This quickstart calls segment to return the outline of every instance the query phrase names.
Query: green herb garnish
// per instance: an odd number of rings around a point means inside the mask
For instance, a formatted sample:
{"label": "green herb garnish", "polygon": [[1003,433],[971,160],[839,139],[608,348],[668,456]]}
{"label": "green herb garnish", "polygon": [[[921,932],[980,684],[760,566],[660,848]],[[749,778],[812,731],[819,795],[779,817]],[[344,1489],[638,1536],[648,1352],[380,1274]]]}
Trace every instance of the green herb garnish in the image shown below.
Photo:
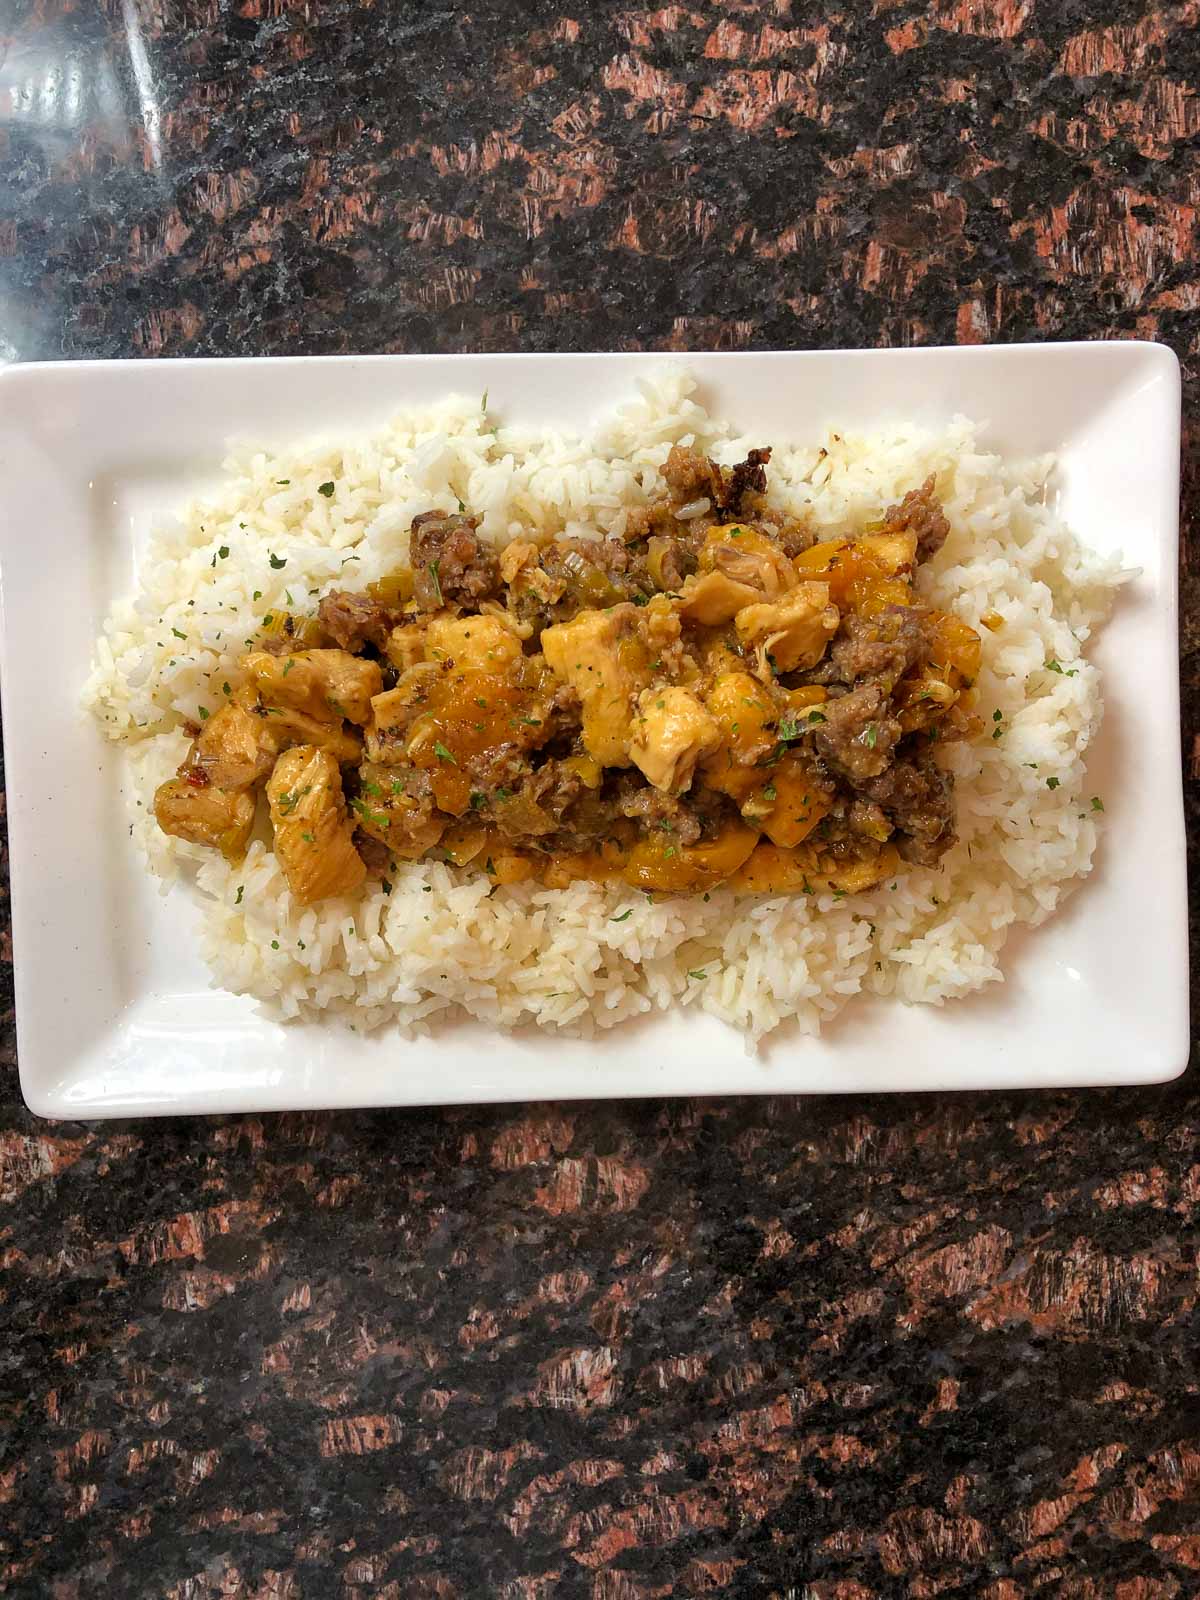
{"label": "green herb garnish", "polygon": [[439,572],[440,558],[430,563],[427,569],[432,580],[434,590],[439,606],[444,605],[444,601],[440,583]]}
{"label": "green herb garnish", "polygon": [[302,790],[286,792],[278,797],[276,804],[281,814],[285,816],[290,815],[301,799],[309,793],[312,785],[306,785]]}
{"label": "green herb garnish", "polygon": [[632,909],[630,908],[619,915],[613,916],[608,920],[619,923],[628,920],[632,913]]}
{"label": "green herb garnish", "polygon": [[1104,812],[1104,807],[1102,800],[1097,796],[1093,796],[1091,800],[1091,810],[1094,812]]}
{"label": "green herb garnish", "polygon": [[182,640],[186,640],[188,635],[174,627],[172,627],[171,631],[174,636]]}
{"label": "green herb garnish", "polygon": [[457,766],[458,764],[454,755],[440,742],[435,742],[433,747],[435,755],[442,761]]}
{"label": "green herb garnish", "polygon": [[318,486],[318,493],[326,498],[330,498],[334,493],[335,487],[334,482],[331,480],[323,483]]}
{"label": "green herb garnish", "polygon": [[1051,777],[1046,780],[1046,787],[1052,791],[1060,787],[1060,780],[1056,777]]}
{"label": "green herb garnish", "polygon": [[244,885],[240,885],[238,888],[235,900],[235,905],[239,905],[242,903],[244,892]]}
{"label": "green herb garnish", "polygon": [[365,821],[384,828],[390,828],[390,819],[382,814],[372,812],[364,801],[360,798],[355,798],[350,803],[353,810]]}
{"label": "green herb garnish", "polygon": [[269,556],[269,566],[275,570],[279,570],[286,566],[287,563],[286,558],[280,558],[272,552]]}

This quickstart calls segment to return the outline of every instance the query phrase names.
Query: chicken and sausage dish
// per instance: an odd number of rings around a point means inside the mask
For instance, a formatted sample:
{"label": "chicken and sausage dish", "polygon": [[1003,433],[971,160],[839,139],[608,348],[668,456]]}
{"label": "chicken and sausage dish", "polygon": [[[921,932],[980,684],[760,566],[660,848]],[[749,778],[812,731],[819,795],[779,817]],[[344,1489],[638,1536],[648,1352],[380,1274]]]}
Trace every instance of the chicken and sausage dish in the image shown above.
{"label": "chicken and sausage dish", "polygon": [[428,511],[412,522],[410,565],[364,588],[326,593],[313,616],[269,612],[234,681],[213,686],[223,704],[197,727],[184,765],[155,795],[156,820],[164,831],[239,858],[246,850],[264,793],[277,857],[299,905],[349,893],[398,862],[430,855],[506,884],[533,877],[554,888],[578,879],[618,880],[652,893],[697,893],[723,883],[752,894],[865,891],[910,863],[934,864],[955,840],[953,779],[938,761],[939,745],[976,736],[980,635],[953,615],[923,603],[914,584],[919,564],[938,549],[949,531],[930,479],[860,534],[826,538],[765,504],[767,448],[730,469],[677,444],[665,464],[666,495],[631,514],[620,537],[489,546],[469,512]]}

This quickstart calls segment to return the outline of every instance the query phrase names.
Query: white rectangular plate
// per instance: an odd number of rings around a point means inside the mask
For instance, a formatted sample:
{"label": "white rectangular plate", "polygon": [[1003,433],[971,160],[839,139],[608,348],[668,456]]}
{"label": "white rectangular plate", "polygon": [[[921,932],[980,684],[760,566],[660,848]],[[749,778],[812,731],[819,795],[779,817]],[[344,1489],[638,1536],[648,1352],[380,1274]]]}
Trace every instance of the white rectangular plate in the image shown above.
{"label": "white rectangular plate", "polygon": [[2,541],[2,679],[21,1085],[29,1106],[42,1115],[81,1118],[196,1112],[620,1096],[1073,1086],[1162,1082],[1183,1070],[1188,1050],[1186,891],[1177,688],[1178,363],[1164,347],[1132,342],[896,351],[688,355],[709,410],[770,441],[810,437],[825,423],[864,425],[897,416],[938,423],[961,411],[986,424],[985,443],[1008,453],[1058,452],[1061,510],[1082,539],[1141,568],[1095,651],[1105,675],[1106,722],[1089,767],[1109,822],[1092,877],[1047,926],[1009,941],[1005,983],[939,1010],[859,999],[816,1041],[785,1030],[754,1059],[717,1020],[691,1011],[658,1016],[591,1042],[449,1024],[428,1040],[265,1021],[249,1000],[212,989],[195,949],[195,915],[184,888],[163,899],[128,838],[120,791],[120,758],[77,706],[97,630],[114,597],[131,588],[152,516],[169,512],[215,475],[229,438],[245,433],[272,443],[378,423],[402,406],[454,391],[482,393],[499,416],[584,424],[664,358],[632,355],[406,357],[48,364],[0,373],[0,480],[5,484]]}

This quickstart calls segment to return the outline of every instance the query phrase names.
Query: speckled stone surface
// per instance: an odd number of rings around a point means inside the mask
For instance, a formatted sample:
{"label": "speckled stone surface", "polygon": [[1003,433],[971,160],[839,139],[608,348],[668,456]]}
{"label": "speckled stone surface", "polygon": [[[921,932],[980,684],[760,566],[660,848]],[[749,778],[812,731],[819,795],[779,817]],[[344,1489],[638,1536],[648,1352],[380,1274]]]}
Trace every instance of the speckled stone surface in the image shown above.
{"label": "speckled stone surface", "polygon": [[[13,1052],[10,937],[4,931],[4,1095],[0,1123],[0,1592],[32,1599],[210,1600],[744,1597],[1161,1600],[1200,1595],[1199,1161],[1195,1087],[1108,1094],[567,1106],[82,1127],[37,1123],[21,1108]],[[1120,0],[874,0],[874,4],[495,4],[473,8],[384,0],[10,0],[0,10],[0,354],[13,358],[433,349],[720,348],[1137,336],[1169,342],[1185,366],[1187,532],[1199,503],[1200,5]],[[1200,620],[1195,567],[1184,563],[1186,752],[1196,738]]]}

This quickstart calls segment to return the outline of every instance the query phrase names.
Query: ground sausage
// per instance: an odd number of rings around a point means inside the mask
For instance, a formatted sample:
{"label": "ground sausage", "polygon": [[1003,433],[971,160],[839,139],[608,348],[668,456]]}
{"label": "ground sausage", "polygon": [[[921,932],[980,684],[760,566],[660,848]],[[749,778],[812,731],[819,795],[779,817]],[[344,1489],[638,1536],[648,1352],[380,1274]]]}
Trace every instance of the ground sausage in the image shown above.
{"label": "ground sausage", "polygon": [[480,602],[496,595],[500,589],[500,576],[496,552],[477,537],[478,518],[432,511],[414,517],[411,531],[410,558],[414,579],[414,596],[421,610],[439,610],[445,605],[456,605],[466,609],[477,609]]}
{"label": "ground sausage", "polygon": [[917,534],[917,562],[927,560],[940,549],[951,530],[934,491],[935,479],[932,473],[918,489],[909,492],[900,503],[887,508],[884,517],[884,533],[913,532]]}
{"label": "ground sausage", "polygon": [[878,683],[885,693],[890,694],[901,676],[922,660],[926,652],[926,641],[920,625],[920,613],[914,608],[892,606],[869,620],[851,613],[844,617],[824,665],[826,683],[860,684],[865,681]]}
{"label": "ground sausage", "polygon": [[878,684],[867,683],[842,696],[828,700],[820,708],[825,720],[816,728],[815,743],[819,754],[828,765],[841,774],[855,787],[885,771],[892,758],[892,752],[901,735],[900,723],[891,715],[888,699]]}
{"label": "ground sausage", "polygon": [[321,625],[341,649],[356,654],[369,644],[381,650],[386,644],[389,633],[399,620],[401,613],[379,603],[367,594],[336,590],[325,596],[318,606],[318,617]]}

